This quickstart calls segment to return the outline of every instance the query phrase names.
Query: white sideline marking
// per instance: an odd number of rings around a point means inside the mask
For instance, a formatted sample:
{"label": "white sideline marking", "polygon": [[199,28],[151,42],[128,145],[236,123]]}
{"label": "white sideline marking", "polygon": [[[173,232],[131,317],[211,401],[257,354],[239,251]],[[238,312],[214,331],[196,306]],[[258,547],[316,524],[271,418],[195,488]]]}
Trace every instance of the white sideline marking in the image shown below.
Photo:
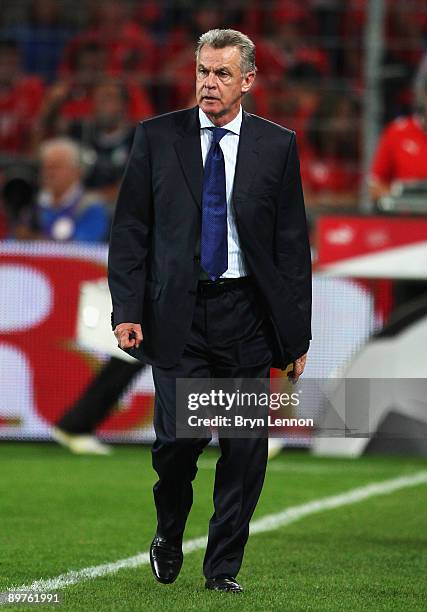
{"label": "white sideline marking", "polygon": [[[255,534],[273,530],[296,521],[304,517],[321,511],[340,507],[363,501],[371,497],[388,494],[400,489],[427,483],[427,471],[422,471],[410,476],[404,476],[380,482],[372,483],[340,494],[314,500],[310,502],[288,508],[278,513],[267,515],[253,522],[250,529],[251,534]],[[149,563],[149,553],[147,552],[109,563],[70,571],[53,578],[37,580],[28,585],[22,585],[9,588],[7,592],[16,591],[51,592],[81,582],[98,578],[106,575],[115,573],[122,569],[135,568]],[[182,550],[186,553],[205,548],[207,537],[201,537],[184,542]]]}

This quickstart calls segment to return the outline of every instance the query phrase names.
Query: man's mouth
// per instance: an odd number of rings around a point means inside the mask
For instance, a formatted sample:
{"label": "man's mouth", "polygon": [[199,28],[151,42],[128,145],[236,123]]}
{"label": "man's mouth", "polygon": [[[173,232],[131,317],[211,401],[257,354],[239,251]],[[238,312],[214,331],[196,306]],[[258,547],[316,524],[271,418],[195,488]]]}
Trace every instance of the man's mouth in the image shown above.
{"label": "man's mouth", "polygon": [[219,99],[211,96],[203,96],[203,99],[211,101],[217,100]]}

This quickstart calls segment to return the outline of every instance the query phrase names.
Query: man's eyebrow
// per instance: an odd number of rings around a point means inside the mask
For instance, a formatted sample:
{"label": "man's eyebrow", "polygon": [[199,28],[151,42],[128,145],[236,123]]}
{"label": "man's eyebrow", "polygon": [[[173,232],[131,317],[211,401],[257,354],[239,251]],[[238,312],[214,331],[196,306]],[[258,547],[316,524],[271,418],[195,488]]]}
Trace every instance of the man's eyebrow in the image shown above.
{"label": "man's eyebrow", "polygon": [[[224,71],[230,72],[230,70],[228,67],[224,66],[220,66],[219,68],[215,69],[215,72]],[[198,68],[208,69],[206,68],[207,67],[203,65],[205,64],[199,63]]]}

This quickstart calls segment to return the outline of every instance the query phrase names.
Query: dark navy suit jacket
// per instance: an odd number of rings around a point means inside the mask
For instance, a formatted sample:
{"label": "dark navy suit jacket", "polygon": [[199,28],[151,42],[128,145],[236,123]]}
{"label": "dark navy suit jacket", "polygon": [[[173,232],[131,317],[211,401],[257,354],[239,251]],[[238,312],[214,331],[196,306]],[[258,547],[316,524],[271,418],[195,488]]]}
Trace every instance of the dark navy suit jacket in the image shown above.
{"label": "dark navy suit jacket", "polygon": [[[170,367],[178,363],[190,333],[200,272],[200,244],[203,171],[198,111],[197,107],[160,116],[141,122],[137,128],[133,146],[120,190],[112,228],[109,255],[109,284],[113,302],[112,326],[125,322],[141,323],[144,338],[139,350],[129,349],[130,354],[159,367]],[[282,369],[307,351],[311,337],[311,261],[295,132],[244,111],[240,135],[232,197],[241,247],[244,254],[248,270],[257,286],[275,333],[274,366]]]}

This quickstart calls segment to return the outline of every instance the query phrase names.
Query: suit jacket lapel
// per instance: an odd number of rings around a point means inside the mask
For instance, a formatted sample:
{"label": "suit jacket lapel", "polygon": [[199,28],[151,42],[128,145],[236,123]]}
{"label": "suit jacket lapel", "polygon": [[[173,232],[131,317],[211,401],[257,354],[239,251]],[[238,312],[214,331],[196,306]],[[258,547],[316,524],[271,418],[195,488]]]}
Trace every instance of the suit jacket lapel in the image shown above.
{"label": "suit jacket lapel", "polygon": [[188,111],[182,124],[178,129],[179,137],[174,145],[184,174],[189,188],[198,207],[201,209],[201,203],[203,184],[203,166],[200,137],[200,127],[198,115],[198,106]]}
{"label": "suit jacket lapel", "polygon": [[[198,106],[186,113],[183,123],[178,128],[178,138],[174,145],[185,177],[196,204],[201,210],[201,202],[203,186],[203,165],[200,138],[200,127],[198,115]],[[243,110],[243,115],[237,156],[232,198],[234,203],[247,196],[259,165],[258,140],[261,136],[257,133],[250,114]]]}
{"label": "suit jacket lapel", "polygon": [[250,189],[251,184],[254,179],[259,166],[259,156],[258,141],[260,137],[256,130],[250,114],[243,110],[243,115],[236,164],[232,199],[234,204],[247,196]]}

